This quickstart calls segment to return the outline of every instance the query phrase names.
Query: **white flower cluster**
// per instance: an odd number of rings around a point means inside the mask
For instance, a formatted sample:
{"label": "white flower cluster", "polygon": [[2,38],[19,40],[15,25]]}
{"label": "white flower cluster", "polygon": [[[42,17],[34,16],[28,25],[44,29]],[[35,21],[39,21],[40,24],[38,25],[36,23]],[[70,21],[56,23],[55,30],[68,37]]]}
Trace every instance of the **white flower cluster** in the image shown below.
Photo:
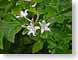
{"label": "white flower cluster", "polygon": [[41,27],[41,35],[43,32],[50,31],[50,28],[47,27],[51,24],[50,23],[46,23],[44,19],[41,24],[39,21],[40,27],[38,26],[34,26],[34,24],[32,24],[32,21],[27,27],[28,31],[29,30],[28,34],[29,36],[32,32],[33,36],[37,36],[35,34],[37,29],[40,29]]}
{"label": "white flower cluster", "polygon": [[[40,26],[41,27],[37,26],[34,26],[34,23],[33,25],[32,20],[29,20],[27,17],[28,21],[30,21],[30,23],[28,26],[22,25],[23,28],[27,28],[29,30],[28,34],[29,36],[32,32],[33,36],[36,36],[36,30],[41,29],[41,35],[43,32],[50,31],[50,28],[47,27],[51,24],[50,23],[46,23],[44,19],[42,22],[39,22]],[[28,15],[27,11],[29,10],[24,10],[26,11],[21,11],[20,14],[20,16],[16,16],[16,18],[18,18],[22,17],[26,18],[27,14]]]}

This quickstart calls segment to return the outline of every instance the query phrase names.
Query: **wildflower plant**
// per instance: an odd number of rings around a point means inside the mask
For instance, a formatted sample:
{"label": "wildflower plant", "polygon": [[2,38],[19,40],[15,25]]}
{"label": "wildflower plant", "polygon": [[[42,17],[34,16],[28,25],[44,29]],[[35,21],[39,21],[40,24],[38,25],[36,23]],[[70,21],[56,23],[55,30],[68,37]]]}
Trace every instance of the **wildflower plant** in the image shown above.
{"label": "wildflower plant", "polygon": [[68,1],[66,0],[0,0],[0,53],[37,53],[41,54],[45,53],[52,54],[67,54],[72,53],[72,4],[71,2],[73,1],[69,0]]}

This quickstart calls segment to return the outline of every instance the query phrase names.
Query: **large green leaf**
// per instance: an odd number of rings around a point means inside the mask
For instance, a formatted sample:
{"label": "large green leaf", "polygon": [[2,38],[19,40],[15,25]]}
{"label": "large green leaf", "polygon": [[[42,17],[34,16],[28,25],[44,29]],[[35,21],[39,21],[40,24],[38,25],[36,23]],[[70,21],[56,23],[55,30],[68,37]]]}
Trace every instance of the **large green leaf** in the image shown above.
{"label": "large green leaf", "polygon": [[16,33],[18,33],[20,31],[21,27],[20,25],[15,25],[17,26],[13,26],[8,32],[7,38],[9,41],[14,43],[14,41]]}
{"label": "large green leaf", "polygon": [[42,49],[43,47],[43,42],[42,41],[38,41],[33,45],[32,49],[32,53],[36,53]]}
{"label": "large green leaf", "polygon": [[[0,34],[1,36],[0,37],[1,43],[4,36],[5,34],[7,37],[8,41],[12,42],[13,43],[14,43],[15,35],[21,28],[21,24],[17,21],[9,21],[11,22],[7,21],[9,22],[5,21],[0,21],[0,32],[3,32]],[[3,44],[0,45],[1,47],[2,45]]]}

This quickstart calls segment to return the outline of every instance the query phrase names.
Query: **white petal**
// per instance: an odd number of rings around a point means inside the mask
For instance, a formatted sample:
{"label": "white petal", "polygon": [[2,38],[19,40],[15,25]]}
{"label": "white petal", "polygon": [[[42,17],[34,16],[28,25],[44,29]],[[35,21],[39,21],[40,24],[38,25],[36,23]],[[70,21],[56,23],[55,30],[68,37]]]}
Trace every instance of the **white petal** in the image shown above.
{"label": "white petal", "polygon": [[20,16],[16,16],[16,18],[20,18]]}
{"label": "white petal", "polygon": [[32,22],[31,24],[30,22],[30,26],[33,26]]}
{"label": "white petal", "polygon": [[35,26],[35,29],[40,29],[40,27],[39,26]]}
{"label": "white petal", "polygon": [[36,3],[35,3],[31,6],[34,7],[38,4]]}
{"label": "white petal", "polygon": [[47,23],[47,26],[51,25],[49,24],[51,23]]}
{"label": "white petal", "polygon": [[42,22],[42,23],[46,23],[44,19]]}
{"label": "white petal", "polygon": [[28,32],[22,32],[22,35],[24,35]]}
{"label": "white petal", "polygon": [[25,25],[21,25],[21,27],[26,28],[26,26]]}
{"label": "white petal", "polygon": [[29,13],[25,13],[25,16],[29,15],[27,14]]}
{"label": "white petal", "polygon": [[36,36],[34,31],[33,33],[32,31],[34,37],[35,36]]}
{"label": "white petal", "polygon": [[27,26],[27,30],[28,28],[30,31],[31,26]]}
{"label": "white petal", "polygon": [[22,12],[21,10],[20,15],[23,15],[23,11]]}
{"label": "white petal", "polygon": [[50,28],[46,29],[49,31],[50,31]]}
{"label": "white petal", "polygon": [[38,23],[41,25],[41,22]]}
{"label": "white petal", "polygon": [[28,9],[27,10],[26,8],[25,13],[27,13]]}
{"label": "white petal", "polygon": [[45,32],[44,31],[44,29],[41,29],[41,33]]}
{"label": "white petal", "polygon": [[25,17],[29,14],[26,12],[25,12],[21,11],[20,14],[21,17]]}
{"label": "white petal", "polygon": [[33,32],[29,31],[28,34],[29,35]]}

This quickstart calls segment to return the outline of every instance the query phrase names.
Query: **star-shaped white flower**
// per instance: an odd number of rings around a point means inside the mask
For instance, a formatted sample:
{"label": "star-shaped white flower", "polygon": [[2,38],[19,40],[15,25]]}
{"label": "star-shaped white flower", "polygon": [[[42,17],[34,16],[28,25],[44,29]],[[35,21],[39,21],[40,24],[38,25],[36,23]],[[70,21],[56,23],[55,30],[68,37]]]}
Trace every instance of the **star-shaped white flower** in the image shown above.
{"label": "star-shaped white flower", "polygon": [[44,19],[41,24],[39,21],[39,23],[41,27],[41,33],[45,32],[46,31],[50,31],[50,28],[47,27],[51,24],[50,23],[46,23]]}
{"label": "star-shaped white flower", "polygon": [[16,18],[25,17],[28,15],[27,11],[29,10],[27,9],[24,11],[20,11],[20,16],[16,16]]}
{"label": "star-shaped white flower", "polygon": [[37,36],[35,34],[37,29],[40,29],[40,27],[36,26],[34,26],[31,22],[30,25],[27,26],[28,31],[29,30],[28,34],[29,36],[32,32],[33,36]]}

